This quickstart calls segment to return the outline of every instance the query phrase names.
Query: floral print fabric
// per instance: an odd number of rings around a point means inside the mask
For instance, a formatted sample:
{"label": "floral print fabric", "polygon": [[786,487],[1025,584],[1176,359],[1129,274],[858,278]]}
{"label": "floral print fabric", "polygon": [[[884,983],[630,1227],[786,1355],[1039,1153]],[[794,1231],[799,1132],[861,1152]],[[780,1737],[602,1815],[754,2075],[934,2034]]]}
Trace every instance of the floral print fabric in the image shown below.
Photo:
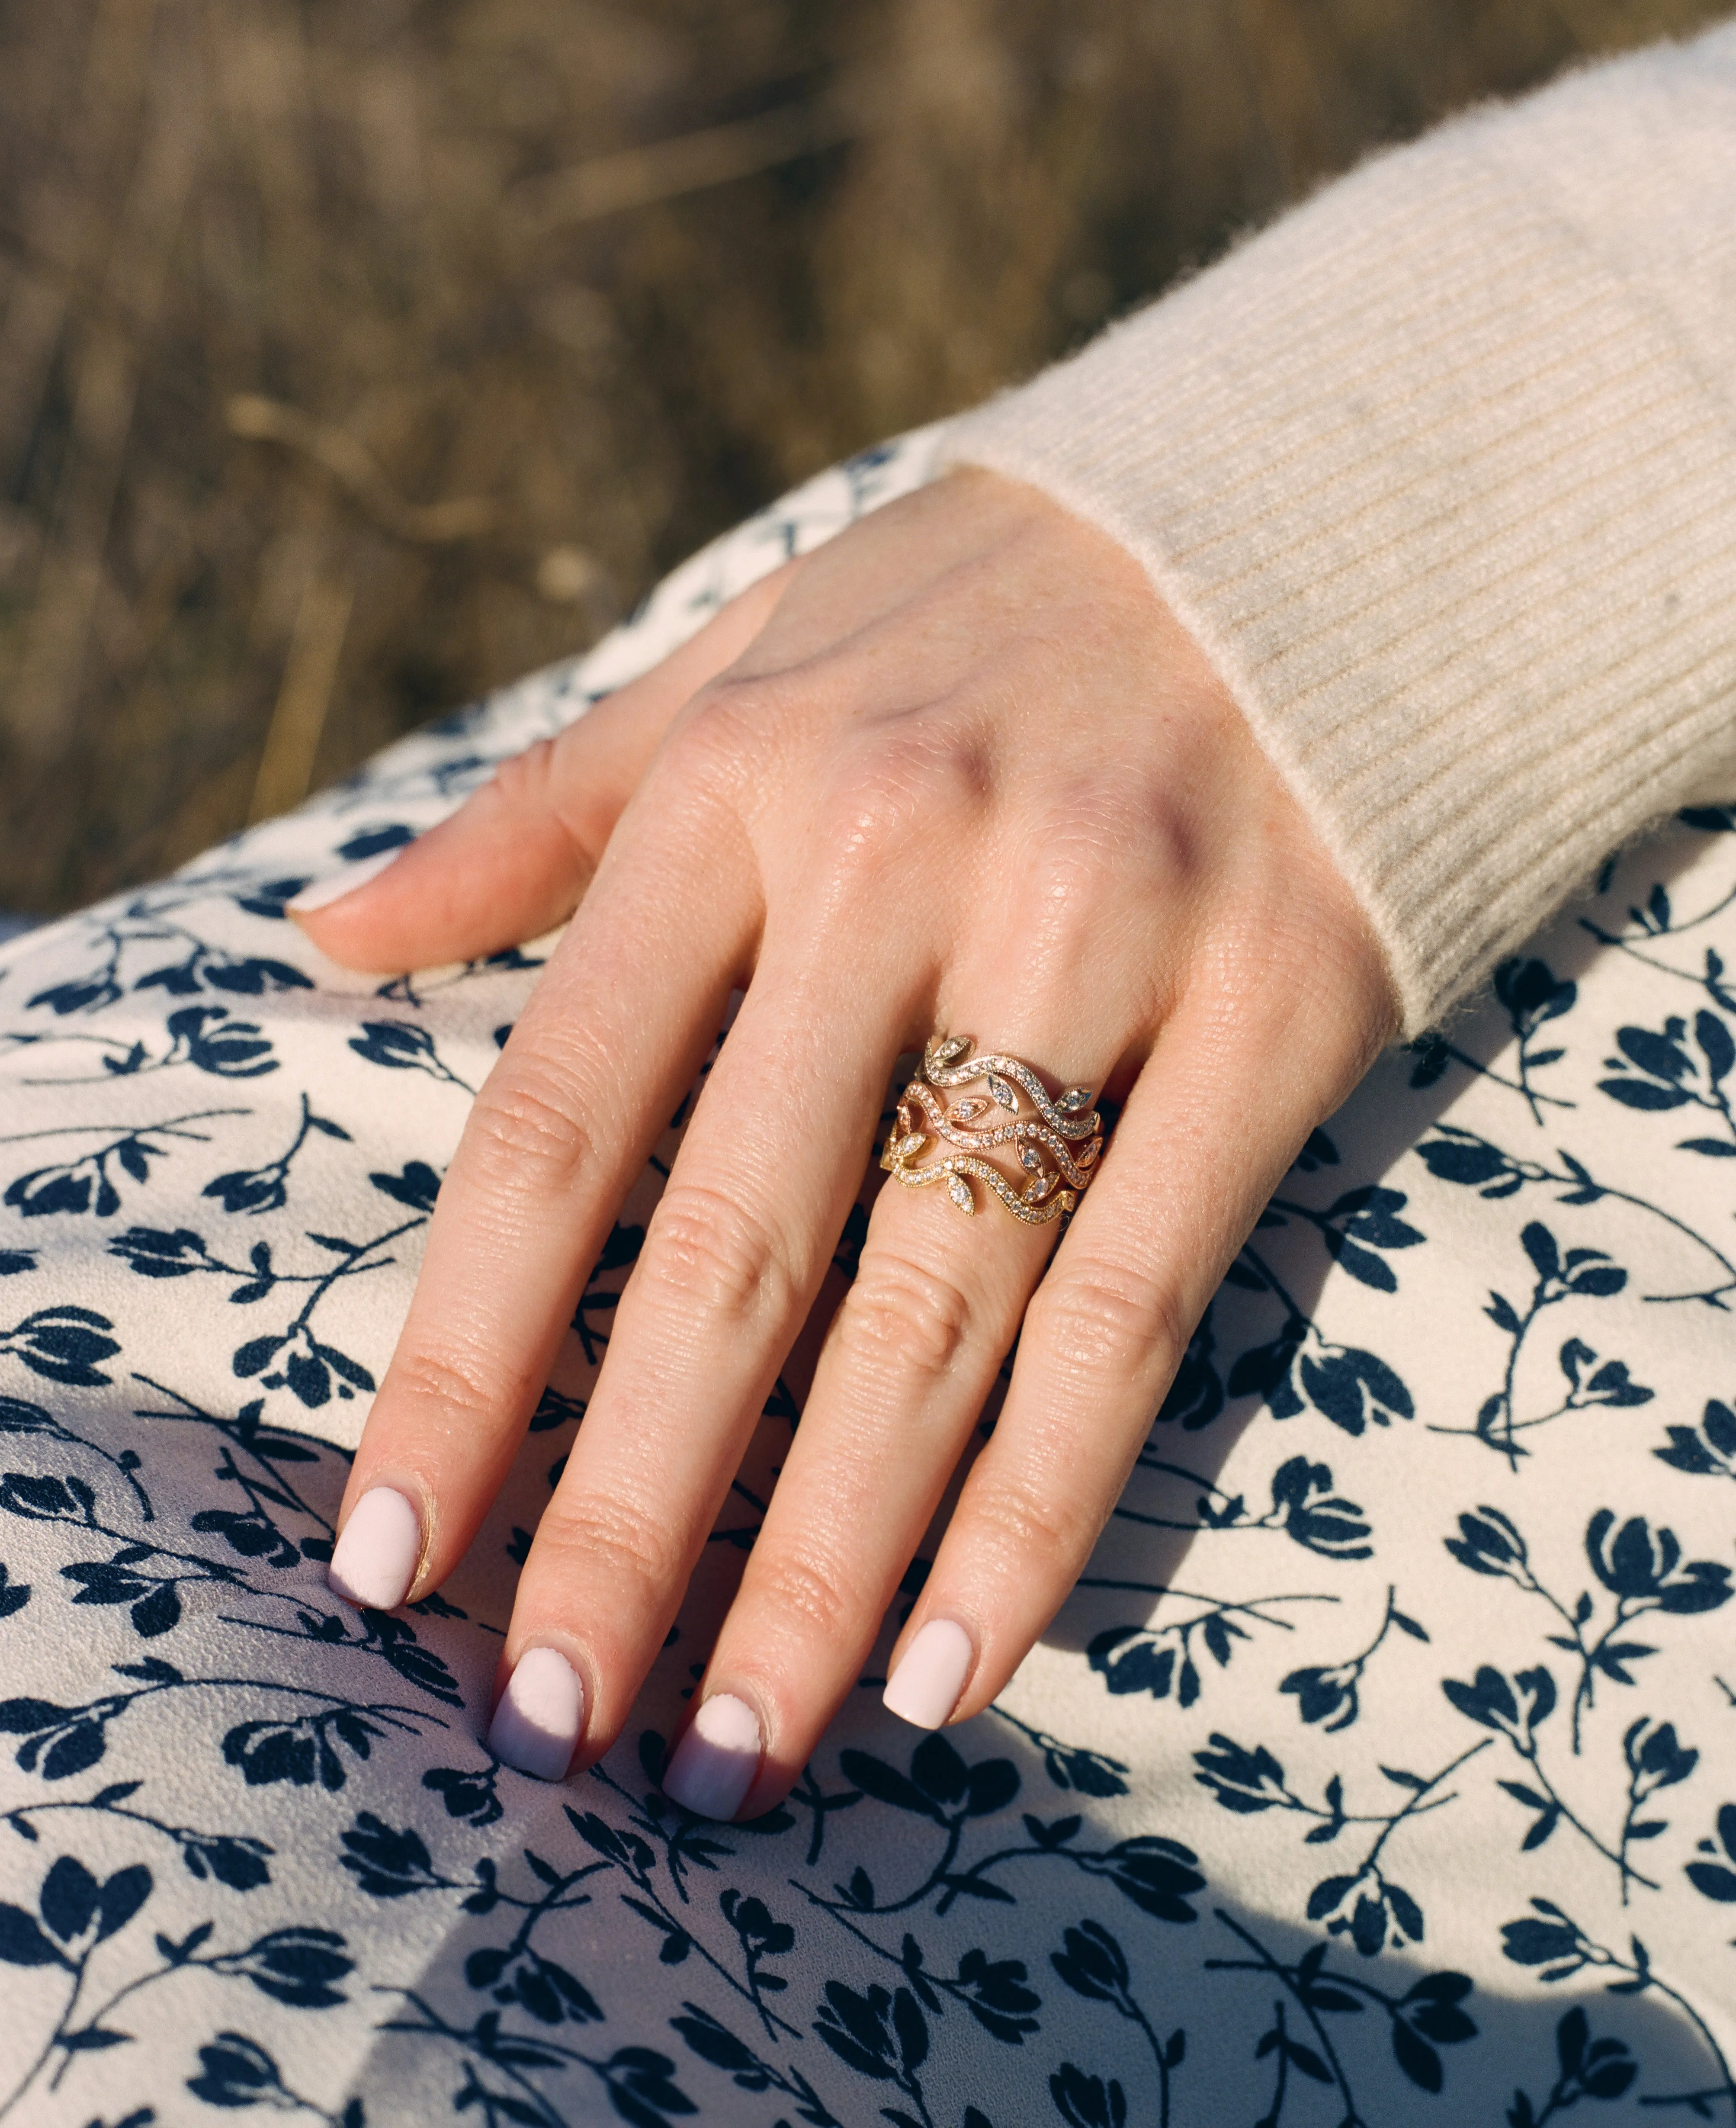
{"label": "floral print fabric", "polygon": [[[137,2128],[254,2110],[354,2128],[443,2121],[983,2128],[1546,2123],[1577,2107],[1602,2123],[1736,2119],[1736,815],[1703,811],[1618,864],[1449,1033],[1387,1059],[1305,1150],[1212,1306],[1080,1589],[991,1713],[926,1738],[879,1710],[885,1645],[786,1806],[747,1827],[695,1821],[660,1793],[659,1766],[799,1412],[800,1365],[781,1384],[631,1731],[603,1765],[558,1787],[501,1769],[478,1742],[516,1570],[582,1409],[681,1118],[619,1217],[506,1491],[452,1584],[406,1613],[353,1613],[323,1585],[347,1454],[386,1363],[465,1109],[534,981],[544,944],[378,985],[325,964],[282,915],[301,883],[425,829],[513,753],[654,661],[753,577],[928,474],[935,439],[918,435],[829,473],[691,562],[596,652],[398,745],[347,785],[149,887],[0,950],[0,2122]],[[842,1237],[831,1302],[850,1273],[861,1216]]]}

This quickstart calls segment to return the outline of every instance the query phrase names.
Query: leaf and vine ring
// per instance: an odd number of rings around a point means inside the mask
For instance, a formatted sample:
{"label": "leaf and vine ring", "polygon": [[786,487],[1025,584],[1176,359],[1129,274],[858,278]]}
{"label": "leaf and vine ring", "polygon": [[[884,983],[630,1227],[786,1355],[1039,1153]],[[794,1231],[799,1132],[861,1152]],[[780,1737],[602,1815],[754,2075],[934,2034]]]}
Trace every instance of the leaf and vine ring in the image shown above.
{"label": "leaf and vine ring", "polygon": [[[932,1037],[924,1048],[922,1076],[911,1080],[897,1104],[895,1120],[880,1157],[880,1166],[908,1187],[942,1183],[960,1212],[974,1215],[977,1204],[971,1179],[985,1185],[1014,1216],[1029,1225],[1044,1225],[1071,1213],[1097,1169],[1105,1138],[1092,1088],[1072,1087],[1052,1097],[1031,1066],[1006,1053],[972,1054],[975,1037]],[[986,1156],[992,1151],[1017,1166],[1011,1177]],[[954,1090],[979,1082],[985,1091],[945,1099]]]}

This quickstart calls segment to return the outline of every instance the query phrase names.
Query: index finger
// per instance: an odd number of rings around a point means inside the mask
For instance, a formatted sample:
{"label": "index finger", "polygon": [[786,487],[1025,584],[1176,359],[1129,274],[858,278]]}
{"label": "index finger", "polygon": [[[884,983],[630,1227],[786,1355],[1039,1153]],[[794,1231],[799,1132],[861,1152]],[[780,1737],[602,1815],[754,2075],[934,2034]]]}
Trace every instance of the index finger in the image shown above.
{"label": "index finger", "polygon": [[306,890],[287,907],[320,950],[345,966],[381,973],[478,957],[539,935],[570,915],[587,886],[616,824],[671,724],[697,691],[735,662],[771,615],[796,565],[790,563],[749,587],[650,672],[602,699],[559,734],[510,758],[453,814],[385,862],[373,857]]}
{"label": "index finger", "polygon": [[722,807],[695,791],[692,778],[656,796],[657,826],[618,842],[479,1096],[439,1195],[421,1275],[400,1341],[363,1437],[346,1493],[329,1579],[337,1592],[368,1608],[391,1608],[444,1578],[462,1556],[503,1480],[616,1208],[704,1057],[750,948],[758,912],[754,872],[743,848],[731,849]]}

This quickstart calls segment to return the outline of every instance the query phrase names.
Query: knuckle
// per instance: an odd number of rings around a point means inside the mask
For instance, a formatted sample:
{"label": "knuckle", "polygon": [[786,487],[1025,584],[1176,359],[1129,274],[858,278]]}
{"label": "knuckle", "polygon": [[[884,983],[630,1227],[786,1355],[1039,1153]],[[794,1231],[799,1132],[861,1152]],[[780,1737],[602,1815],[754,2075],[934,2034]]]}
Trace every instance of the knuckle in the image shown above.
{"label": "knuckle", "polygon": [[1023,1579],[1084,1560],[1096,1540],[1103,1518],[1080,1503],[1074,1506],[1068,1488],[1039,1484],[1030,1474],[1016,1470],[999,1470],[977,1489],[970,1503],[974,1539],[986,1557],[1000,1559],[1007,1570]]}
{"label": "knuckle", "polygon": [[973,1313],[968,1295],[957,1282],[894,1250],[870,1249],[866,1251],[838,1318],[838,1338],[843,1354],[880,1372],[895,1369],[928,1382],[943,1377],[953,1364],[970,1331]]}
{"label": "knuckle", "polygon": [[1186,1346],[1188,1334],[1181,1296],[1172,1280],[1113,1260],[1088,1258],[1075,1266],[1051,1273],[1027,1310],[1027,1334],[1035,1337],[1070,1372],[1124,1380],[1133,1371],[1145,1371],[1155,1362],[1173,1365]]}
{"label": "knuckle", "polygon": [[744,794],[758,779],[771,739],[779,707],[776,690],[761,679],[734,677],[726,674],[712,680],[699,691],[684,718],[671,735],[668,749],[671,765],[678,779],[704,800]]}
{"label": "knuckle", "polygon": [[466,1131],[467,1151],[477,1164],[485,1181],[557,1187],[589,1164],[594,1147],[591,1133],[583,1119],[584,1101],[576,1085],[548,1061],[497,1069],[479,1095]]}
{"label": "knuckle", "polygon": [[739,1200],[704,1185],[676,1180],[666,1189],[652,1221],[638,1270],[641,1280],[668,1289],[680,1300],[729,1316],[745,1317],[769,1308],[775,1313],[789,1305],[794,1285],[781,1243],[768,1223]]}
{"label": "knuckle", "polygon": [[556,779],[557,741],[546,738],[500,763],[490,784],[483,787],[514,808],[538,809],[548,805]]}
{"label": "knuckle", "polygon": [[458,1351],[436,1350],[406,1341],[408,1347],[394,1356],[391,1371],[392,1392],[408,1408],[448,1422],[454,1417],[477,1425],[499,1411],[503,1386],[499,1373],[485,1366],[479,1356],[469,1359]]}
{"label": "knuckle", "polygon": [[591,1492],[570,1503],[559,1498],[545,1516],[539,1537],[553,1537],[561,1557],[582,1562],[586,1581],[641,1589],[654,1606],[669,1600],[685,1579],[688,1547],[685,1527],[670,1513],[666,1502],[654,1507],[624,1494]]}
{"label": "knuckle", "polygon": [[576,772],[582,759],[576,751],[586,735],[581,724],[554,738],[543,739],[500,764],[492,777],[472,802],[488,808],[496,824],[519,834],[553,831],[565,840],[570,858],[579,867],[591,869],[608,833],[607,819],[598,816],[599,791],[593,777]]}
{"label": "knuckle", "polygon": [[821,816],[827,846],[836,864],[880,866],[897,861],[916,838],[933,834],[937,820],[956,820],[982,807],[994,781],[985,745],[970,734],[935,727],[909,729],[901,726],[874,731],[864,742],[847,748],[822,799]]}
{"label": "knuckle", "polygon": [[756,1572],[755,1603],[799,1622],[816,1637],[829,1643],[846,1644],[856,1637],[863,1608],[859,1594],[842,1571],[840,1560],[808,1551],[783,1551]]}
{"label": "knuckle", "polygon": [[1155,787],[1135,771],[1118,779],[1092,775],[1051,796],[1042,810],[1042,834],[1032,855],[1025,890],[1039,925],[1071,952],[1083,948],[1101,918],[1104,896],[1134,894],[1145,907],[1184,908],[1198,894],[1210,863],[1199,829],[1172,791]]}

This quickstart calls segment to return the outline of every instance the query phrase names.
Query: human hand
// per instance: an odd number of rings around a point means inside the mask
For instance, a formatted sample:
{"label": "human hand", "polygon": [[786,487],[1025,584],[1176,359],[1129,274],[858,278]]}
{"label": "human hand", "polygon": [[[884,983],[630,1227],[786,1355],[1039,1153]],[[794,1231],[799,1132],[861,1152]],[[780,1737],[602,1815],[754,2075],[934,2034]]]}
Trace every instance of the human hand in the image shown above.
{"label": "human hand", "polygon": [[442,1190],[415,1297],[359,1447],[341,1514],[333,1586],[379,1608],[432,1591],[458,1564],[505,1476],[617,1207],[744,989],[647,1235],[587,1411],[524,1570],[502,1659],[492,1748],[545,1778],[593,1761],[614,1741],[666,1633],[780,1366],[813,1301],[868,1159],[894,1060],[932,1035],[963,1032],[1035,1064],[1051,1088],[1103,1085],[1120,1121],[1051,1263],[1057,1227],[1019,1222],[979,1186],[970,1219],[938,1188],[884,1188],[757,1542],[664,1780],[676,1799],[714,1817],[758,1816],[788,1789],[857,1674],[1016,1336],[1020,1346],[1005,1402],[894,1653],[888,1705],[926,1727],[970,1717],[993,1700],[1068,1594],[1120,1491],[1198,1315],[1307,1132],[1343,1100],[1397,1024],[1385,963],[1359,905],[1204,657],[1122,548],[1032,488],[964,471],[885,507],[745,594],[665,664],[518,762],[376,877],[301,917],[315,943],[349,965],[392,971],[495,951],[577,911],[473,1109]]}

